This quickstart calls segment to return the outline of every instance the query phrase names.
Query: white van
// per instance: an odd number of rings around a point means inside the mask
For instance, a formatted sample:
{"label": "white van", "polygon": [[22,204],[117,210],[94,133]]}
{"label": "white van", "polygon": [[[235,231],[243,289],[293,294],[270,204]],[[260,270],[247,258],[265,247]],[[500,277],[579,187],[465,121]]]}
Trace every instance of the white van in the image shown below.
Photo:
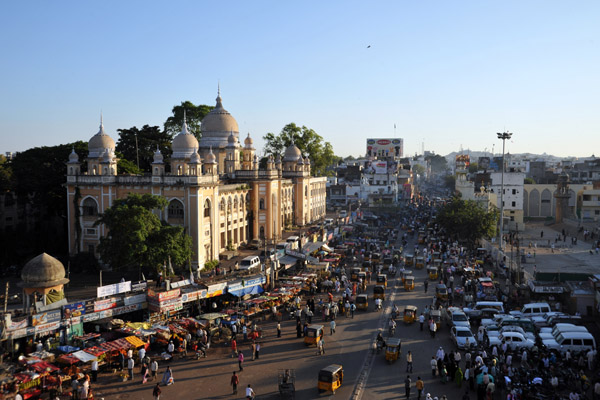
{"label": "white van", "polygon": [[239,265],[239,269],[242,271],[251,271],[255,269],[260,269],[261,263],[260,258],[257,256],[248,256],[241,260],[240,264]]}
{"label": "white van", "polygon": [[578,326],[573,324],[567,323],[560,323],[551,328],[541,328],[540,331],[539,336],[541,340],[555,338],[561,333],[568,332],[588,332],[587,328],[583,326]]}
{"label": "white van", "polygon": [[530,303],[524,305],[521,311],[522,316],[525,317],[541,316],[547,313],[552,311],[550,305],[547,303]]}
{"label": "white van", "polygon": [[494,301],[478,301],[473,308],[462,308],[469,318],[479,318],[481,315],[483,310],[497,310],[497,314],[504,314],[504,308],[502,302]]}
{"label": "white van", "polygon": [[568,349],[572,353],[581,351],[586,352],[590,350],[595,350],[596,344],[593,335],[588,332],[564,332],[559,334],[555,339],[548,339],[542,340],[543,345],[549,349],[558,351],[564,354]]}

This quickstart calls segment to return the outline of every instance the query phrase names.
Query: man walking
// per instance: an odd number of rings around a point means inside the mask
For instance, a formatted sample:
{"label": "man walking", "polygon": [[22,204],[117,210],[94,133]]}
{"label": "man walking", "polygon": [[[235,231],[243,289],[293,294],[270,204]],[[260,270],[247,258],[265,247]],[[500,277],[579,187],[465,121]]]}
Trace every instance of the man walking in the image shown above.
{"label": "man walking", "polygon": [[277,322],[277,337],[280,338],[281,336],[281,326],[280,322]]}
{"label": "man walking", "polygon": [[133,380],[133,375],[134,361],[132,357],[130,357],[127,362],[127,366],[130,380]]}
{"label": "man walking", "polygon": [[424,282],[424,292],[427,293],[428,289],[429,281],[427,277]]}
{"label": "man walking", "polygon": [[423,331],[423,327],[425,319],[424,315],[423,314],[422,312],[419,317],[420,329],[420,331]]}
{"label": "man walking", "polygon": [[332,336],[335,332],[336,324],[335,320],[332,319],[330,323],[330,332]]}
{"label": "man walking", "polygon": [[417,399],[420,400],[421,398],[424,387],[424,383],[420,376],[416,382],[416,387],[418,395]]}
{"label": "man walking", "polygon": [[430,362],[430,364],[432,372],[432,377],[435,377],[436,375],[437,365],[437,361],[435,358],[435,356],[432,356],[432,358]]}
{"label": "man walking", "polygon": [[413,365],[413,360],[411,351],[408,351],[406,358],[407,362],[406,372],[410,372],[411,373],[413,372],[413,368],[412,363]]}
{"label": "man walking", "polygon": [[234,370],[233,372],[230,383],[231,384],[233,388],[233,392],[232,393],[233,395],[237,395],[237,389],[239,382],[239,377]]}
{"label": "man walking", "polygon": [[238,354],[238,361],[239,371],[243,371],[243,367],[244,357],[243,353],[240,351]]}
{"label": "man walking", "polygon": [[255,341],[254,340],[251,346],[252,359],[254,362],[256,355],[256,351],[257,345]]}
{"label": "man walking", "polygon": [[153,389],[153,396],[154,400],[160,400],[161,391],[160,387],[160,383],[157,383]]}
{"label": "man walking", "polygon": [[410,397],[411,386],[411,382],[412,382],[409,375],[408,374],[404,382],[405,384],[405,390],[406,398],[409,399]]}

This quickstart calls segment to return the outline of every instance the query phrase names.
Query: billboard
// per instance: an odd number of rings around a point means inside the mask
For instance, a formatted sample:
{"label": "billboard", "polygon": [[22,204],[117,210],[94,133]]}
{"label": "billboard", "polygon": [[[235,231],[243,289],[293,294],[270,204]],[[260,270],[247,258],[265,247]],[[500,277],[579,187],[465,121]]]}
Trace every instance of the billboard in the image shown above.
{"label": "billboard", "polygon": [[371,161],[366,161],[364,164],[364,173],[383,174],[392,174],[397,173],[398,169],[398,163],[394,161],[376,160]]}
{"label": "billboard", "polygon": [[397,138],[371,138],[367,140],[367,157],[392,157],[399,158],[403,156],[403,139]]}

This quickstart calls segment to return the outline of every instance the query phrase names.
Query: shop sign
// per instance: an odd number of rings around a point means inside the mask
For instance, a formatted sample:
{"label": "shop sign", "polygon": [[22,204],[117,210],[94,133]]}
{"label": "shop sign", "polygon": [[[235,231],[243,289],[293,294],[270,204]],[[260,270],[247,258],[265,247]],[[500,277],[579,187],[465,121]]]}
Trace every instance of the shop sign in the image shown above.
{"label": "shop sign", "polygon": [[48,311],[32,315],[32,326],[34,327],[43,325],[61,320],[61,312],[62,311],[59,309]]}
{"label": "shop sign", "polygon": [[131,291],[146,291],[147,289],[147,281],[138,281],[140,282],[132,283],[131,287]]}
{"label": "shop sign", "polygon": [[192,291],[185,293],[182,294],[182,303],[184,303],[194,301],[200,299],[205,298],[207,294],[207,289],[202,289],[204,290],[198,290]]}
{"label": "shop sign", "polygon": [[186,279],[184,280],[178,281],[171,284],[171,287],[174,288],[179,288],[185,286],[192,285],[194,282],[190,279]]}
{"label": "shop sign", "polygon": [[206,297],[210,298],[211,297],[215,297],[223,294],[223,292],[227,286],[227,283],[219,283],[217,284],[209,285],[208,288]]}
{"label": "shop sign", "polygon": [[63,317],[66,319],[70,319],[68,318],[80,316],[85,314],[85,303],[83,302],[77,302],[72,304],[64,305],[63,308]]}
{"label": "shop sign", "polygon": [[117,302],[116,304],[117,299],[113,298],[108,298],[110,299],[106,299],[95,301],[94,306],[94,312],[98,312],[114,308],[117,306]]}
{"label": "shop sign", "polygon": [[16,321],[12,320],[10,324],[7,328],[6,330],[9,331],[14,331],[24,329],[28,327],[28,322],[29,322],[27,318],[22,319],[24,320]]}
{"label": "shop sign", "polygon": [[130,305],[145,302],[146,300],[146,293],[136,295],[127,297],[124,298],[124,305]]}
{"label": "shop sign", "polygon": [[81,323],[83,318],[83,316],[79,316],[81,317],[75,317],[70,319],[70,321],[71,325],[75,325]]}
{"label": "shop sign", "polygon": [[148,303],[148,310],[157,312],[178,311],[184,307],[182,301],[179,297],[178,299],[173,299],[166,302],[163,302],[159,305],[155,303]]}
{"label": "shop sign", "polygon": [[161,302],[175,298],[179,297],[181,293],[181,289],[174,289],[169,291],[157,293],[149,290],[148,293],[148,300],[150,301]]}
{"label": "shop sign", "polygon": [[95,302],[94,300],[86,300],[85,303],[85,314],[90,314],[94,312],[94,308]]}
{"label": "shop sign", "polygon": [[127,292],[132,290],[131,280],[126,282],[120,282],[115,284],[103,286],[97,288],[97,297],[99,298]]}
{"label": "shop sign", "polygon": [[228,291],[231,292],[259,285],[266,282],[266,280],[265,276],[260,276],[253,278],[239,281],[228,285]]}

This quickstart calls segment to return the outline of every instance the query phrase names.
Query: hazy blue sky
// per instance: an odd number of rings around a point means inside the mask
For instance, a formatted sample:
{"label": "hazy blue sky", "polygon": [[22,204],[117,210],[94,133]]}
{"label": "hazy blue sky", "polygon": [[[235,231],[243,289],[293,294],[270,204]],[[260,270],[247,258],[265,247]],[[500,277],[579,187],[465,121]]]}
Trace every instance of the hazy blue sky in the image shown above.
{"label": "hazy blue sky", "polygon": [[279,132],[289,121],[308,126],[331,142],[337,155],[364,154],[366,137],[395,137],[404,137],[405,154],[413,154],[422,148],[444,154],[463,148],[500,152],[501,144],[495,134],[506,129],[514,133],[513,141],[506,146],[509,152],[544,152],[562,156],[600,155],[600,2],[596,1],[360,1],[171,1],[167,2],[131,1],[4,1],[0,7],[0,152],[89,139],[98,130],[99,114],[102,109],[106,131],[117,141],[117,129],[148,124],[161,126],[175,104],[187,99],[197,104],[214,104],[219,81],[225,108],[237,119],[242,135],[250,132],[260,150],[266,132]]}

